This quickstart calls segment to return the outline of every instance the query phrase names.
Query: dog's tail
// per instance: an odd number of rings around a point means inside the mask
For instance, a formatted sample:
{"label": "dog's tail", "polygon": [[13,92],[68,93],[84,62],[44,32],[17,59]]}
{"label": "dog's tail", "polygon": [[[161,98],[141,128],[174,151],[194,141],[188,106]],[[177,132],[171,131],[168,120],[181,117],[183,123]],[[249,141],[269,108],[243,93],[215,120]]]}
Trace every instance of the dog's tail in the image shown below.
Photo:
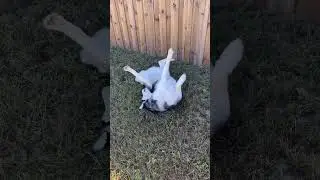
{"label": "dog's tail", "polygon": [[214,70],[214,74],[217,75],[223,75],[223,76],[231,74],[234,68],[235,68],[242,58],[244,46],[243,47],[243,43],[241,39],[237,38],[228,45],[224,50],[215,64]]}

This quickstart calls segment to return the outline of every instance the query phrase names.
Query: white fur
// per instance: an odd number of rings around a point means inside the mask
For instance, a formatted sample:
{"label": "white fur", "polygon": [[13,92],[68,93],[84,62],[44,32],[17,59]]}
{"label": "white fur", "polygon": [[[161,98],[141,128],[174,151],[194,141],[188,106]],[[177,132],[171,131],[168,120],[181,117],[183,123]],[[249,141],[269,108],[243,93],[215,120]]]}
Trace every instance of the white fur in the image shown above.
{"label": "white fur", "polygon": [[[167,58],[162,60],[158,61],[159,67],[153,66],[145,70],[143,70],[138,73],[133,69],[129,66],[124,66],[123,70],[129,72],[135,76],[135,81],[147,87],[142,90],[142,98],[143,102],[139,109],[142,109],[144,103],[149,100],[155,100],[158,108],[153,110],[160,111],[167,111],[166,105],[169,107],[177,104],[181,101],[182,97],[182,92],[181,87],[186,80],[186,74],[181,75],[178,82],[170,75],[169,69],[171,61],[175,61],[172,58],[174,52],[171,47],[168,51]],[[154,92],[152,94],[149,90],[155,82],[156,83]]]}

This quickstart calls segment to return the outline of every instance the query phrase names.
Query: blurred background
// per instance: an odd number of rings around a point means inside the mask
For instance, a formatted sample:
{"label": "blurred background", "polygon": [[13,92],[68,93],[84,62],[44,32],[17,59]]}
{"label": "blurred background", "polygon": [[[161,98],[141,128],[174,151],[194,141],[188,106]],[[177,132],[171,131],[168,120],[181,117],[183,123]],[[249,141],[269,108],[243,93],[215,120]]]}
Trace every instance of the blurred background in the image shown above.
{"label": "blurred background", "polygon": [[230,89],[232,112],[231,118],[226,127],[211,139],[211,166],[213,170],[212,179],[315,179],[319,178],[320,158],[319,152],[320,146],[319,142],[320,92],[319,80],[320,70],[320,51],[319,32],[320,28],[318,15],[320,6],[317,1],[308,0],[302,1],[286,1],[282,0],[272,1],[216,1],[211,10],[213,21],[213,46],[212,50],[215,60],[232,39],[239,37],[243,39],[245,48],[243,59],[230,77]]}
{"label": "blurred background", "polygon": [[102,179],[107,169],[107,156],[105,152],[95,155],[91,153],[91,148],[99,135],[97,130],[104,110],[104,106],[101,94],[101,89],[106,83],[106,77],[100,74],[92,67],[82,64],[79,58],[80,46],[61,33],[47,30],[42,27],[42,21],[44,17],[53,12],[59,13],[71,22],[83,29],[87,34],[92,35],[98,30],[107,25],[109,12],[105,1],[101,0],[86,1],[24,0],[2,0],[0,4],[0,131],[0,179],[55,179],[59,178],[72,179],[80,179],[87,178]]}

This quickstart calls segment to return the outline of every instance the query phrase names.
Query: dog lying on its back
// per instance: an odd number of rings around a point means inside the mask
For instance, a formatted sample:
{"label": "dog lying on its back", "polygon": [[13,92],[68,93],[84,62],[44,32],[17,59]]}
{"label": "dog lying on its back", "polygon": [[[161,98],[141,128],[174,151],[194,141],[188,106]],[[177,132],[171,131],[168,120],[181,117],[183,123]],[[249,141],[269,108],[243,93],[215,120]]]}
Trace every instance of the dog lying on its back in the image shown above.
{"label": "dog lying on its back", "polygon": [[171,47],[168,51],[167,58],[162,60],[158,61],[159,67],[153,66],[146,70],[141,71],[138,73],[133,69],[129,66],[124,66],[123,70],[129,72],[135,76],[135,80],[145,86],[142,90],[142,103],[140,109],[144,108],[151,111],[156,112],[161,112],[166,111],[175,106],[181,101],[182,97],[182,92],[181,87],[186,79],[186,73],[182,74],[178,80],[178,81],[171,77],[169,70],[170,64],[171,61],[175,61],[172,59],[174,51]]}

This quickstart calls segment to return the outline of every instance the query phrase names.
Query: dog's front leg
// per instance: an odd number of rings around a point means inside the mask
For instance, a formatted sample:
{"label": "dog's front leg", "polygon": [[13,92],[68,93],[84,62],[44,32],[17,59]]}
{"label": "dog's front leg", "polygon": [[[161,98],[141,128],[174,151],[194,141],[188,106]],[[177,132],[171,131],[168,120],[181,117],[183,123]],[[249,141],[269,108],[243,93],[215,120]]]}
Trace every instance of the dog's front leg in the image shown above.
{"label": "dog's front leg", "polygon": [[186,74],[185,73],[181,75],[176,84],[176,90],[179,92],[181,92],[181,87],[185,81],[186,79]]}
{"label": "dog's front leg", "polygon": [[146,79],[143,77],[133,69],[129,66],[128,65],[124,67],[123,66],[123,70],[129,72],[135,76],[136,77],[136,81],[140,82],[141,83],[151,89],[152,88],[152,84]]}

